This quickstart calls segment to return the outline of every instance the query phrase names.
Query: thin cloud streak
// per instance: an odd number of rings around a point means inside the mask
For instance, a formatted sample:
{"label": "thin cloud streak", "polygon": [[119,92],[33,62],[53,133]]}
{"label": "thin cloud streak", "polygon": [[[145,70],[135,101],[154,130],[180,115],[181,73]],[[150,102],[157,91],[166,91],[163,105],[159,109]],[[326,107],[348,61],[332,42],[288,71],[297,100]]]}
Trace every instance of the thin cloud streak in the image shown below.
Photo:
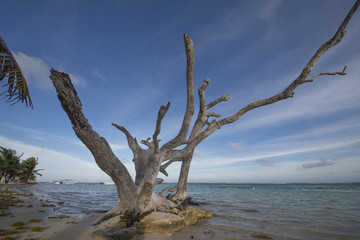
{"label": "thin cloud streak", "polygon": [[[232,157],[234,158],[225,157],[203,158],[207,163],[207,167],[211,167],[224,165],[228,165],[240,162],[244,162],[253,161],[263,160],[269,158],[288,156],[292,155],[312,152],[328,150],[331,150],[343,147],[351,146],[357,140],[350,140],[352,141],[339,142],[335,143],[323,144],[317,146],[311,147],[305,147],[295,148],[288,150],[277,150],[271,153],[267,153],[264,151],[260,154],[256,155],[240,157]],[[202,164],[204,163],[195,161],[193,165]]]}
{"label": "thin cloud streak", "polygon": [[[51,69],[50,65],[43,60],[42,58],[30,56],[22,52],[13,52],[14,56],[22,70],[25,76],[25,78],[31,80],[28,82],[34,82],[34,85],[39,88],[44,90],[48,90],[53,88],[50,78],[49,79],[50,74],[49,70]],[[85,87],[86,85],[86,79],[78,74],[68,74],[71,78],[73,83],[78,86]]]}
{"label": "thin cloud streak", "polygon": [[309,169],[319,167],[326,167],[335,165],[337,163],[333,160],[327,159],[320,159],[319,161],[310,163],[303,164],[302,167],[304,169]]}

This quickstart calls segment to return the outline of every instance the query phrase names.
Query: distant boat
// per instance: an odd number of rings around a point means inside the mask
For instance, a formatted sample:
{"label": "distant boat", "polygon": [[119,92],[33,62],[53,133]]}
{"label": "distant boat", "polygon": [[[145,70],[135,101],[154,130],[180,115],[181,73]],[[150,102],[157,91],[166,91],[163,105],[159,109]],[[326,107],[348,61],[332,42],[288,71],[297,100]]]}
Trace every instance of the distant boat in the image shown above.
{"label": "distant boat", "polygon": [[112,185],[116,184],[112,181],[114,180],[110,180],[106,182],[101,182],[102,185]]}
{"label": "distant boat", "polygon": [[76,182],[70,179],[64,179],[62,180],[56,180],[51,183],[55,184],[75,184]]}

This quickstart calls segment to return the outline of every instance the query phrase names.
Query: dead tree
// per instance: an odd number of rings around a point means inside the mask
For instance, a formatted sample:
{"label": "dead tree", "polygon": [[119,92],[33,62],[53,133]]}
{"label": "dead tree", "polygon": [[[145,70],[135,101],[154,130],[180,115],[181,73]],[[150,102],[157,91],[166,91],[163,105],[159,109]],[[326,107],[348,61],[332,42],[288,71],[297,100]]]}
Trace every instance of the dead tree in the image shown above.
{"label": "dead tree", "polygon": [[[187,85],[187,102],[185,114],[178,134],[171,140],[160,146],[158,137],[160,133],[162,121],[170,106],[170,102],[160,107],[154,132],[151,138],[139,142],[147,147],[142,149],[137,140],[125,127],[111,123],[126,136],[129,147],[133,151],[136,174],[134,182],[126,168],[114,154],[106,140],[94,131],[82,111],[82,105],[72,84],[69,75],[52,69],[50,77],[56,89],[60,103],[67,114],[72,124],[74,132],[92,153],[98,166],[114,180],[118,193],[118,204],[106,214],[106,218],[116,215],[130,212],[136,215],[153,210],[166,212],[187,200],[186,186],[191,162],[195,148],[206,138],[222,126],[235,122],[243,115],[253,109],[274,103],[294,96],[294,90],[300,85],[314,81],[317,77],[325,75],[345,75],[346,66],[340,71],[319,73],[309,77],[317,61],[327,50],[341,41],[345,33],[346,26],[360,4],[360,0],[357,0],[333,37],[322,45],[306,65],[298,77],[279,94],[248,104],[230,116],[223,118],[218,114],[210,111],[212,107],[229,99],[227,93],[207,104],[205,100],[205,90],[210,83],[210,79],[205,79],[198,90],[199,100],[199,108],[195,122],[191,128],[191,123],[194,113],[194,83],[193,79],[194,51],[192,39],[188,35],[184,34],[185,47],[187,59],[186,77]],[[167,188],[158,195],[154,194],[153,187],[161,183],[162,179],[158,178],[159,173],[168,175],[166,168],[171,164],[178,161],[182,163],[178,184],[173,188]],[[164,193],[171,190],[177,192],[168,199],[163,198]]]}

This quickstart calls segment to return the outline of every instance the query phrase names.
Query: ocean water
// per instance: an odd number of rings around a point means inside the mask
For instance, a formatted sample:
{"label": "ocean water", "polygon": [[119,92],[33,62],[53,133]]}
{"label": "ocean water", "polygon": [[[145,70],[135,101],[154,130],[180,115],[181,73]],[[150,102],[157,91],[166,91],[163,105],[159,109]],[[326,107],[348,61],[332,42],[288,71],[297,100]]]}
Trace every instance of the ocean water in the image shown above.
{"label": "ocean water", "polygon": [[[211,219],[202,221],[195,226],[200,229],[206,234],[204,239],[256,239],[255,236],[265,235],[275,239],[360,239],[360,184],[196,184],[188,184],[188,194],[195,201],[199,203],[200,208],[212,211],[214,215]],[[50,183],[41,183],[23,190],[33,192],[38,198],[50,201],[58,206],[52,214],[65,214],[73,216],[82,216],[88,212],[103,212],[109,210],[116,204],[117,196],[115,185],[110,186],[88,183],[80,183],[72,185],[54,185]],[[169,185],[163,183],[154,190],[159,191]]]}

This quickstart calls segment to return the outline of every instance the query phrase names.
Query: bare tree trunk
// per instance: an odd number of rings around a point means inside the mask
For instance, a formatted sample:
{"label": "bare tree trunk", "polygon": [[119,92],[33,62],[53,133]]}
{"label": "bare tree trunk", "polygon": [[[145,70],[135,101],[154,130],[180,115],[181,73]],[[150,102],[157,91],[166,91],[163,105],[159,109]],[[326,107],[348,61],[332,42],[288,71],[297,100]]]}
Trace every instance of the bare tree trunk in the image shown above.
{"label": "bare tree trunk", "polygon": [[98,166],[113,179],[117,187],[118,199],[118,203],[113,209],[108,212],[106,218],[113,216],[130,212],[134,214],[140,214],[152,210],[166,211],[175,206],[172,202],[157,196],[152,189],[156,184],[161,162],[161,156],[154,154],[154,149],[144,150],[136,147],[137,143],[125,129],[119,126],[114,125],[126,133],[130,144],[136,151],[134,160],[137,172],[136,182],[133,181],[131,176],[126,168],[114,154],[106,140],[94,131],[82,111],[82,105],[72,84],[69,75],[52,69],[50,77],[57,91],[59,100],[64,110],[67,114],[73,126],[73,130],[78,137],[87,147],[91,152]]}
{"label": "bare tree trunk", "polygon": [[186,201],[190,198],[189,197],[187,193],[187,187],[188,177],[190,169],[191,161],[192,161],[193,153],[192,153],[186,157],[182,160],[182,163],[179,177],[177,185],[177,190],[174,196],[171,197],[171,200],[177,203],[188,202]]}
{"label": "bare tree trunk", "polygon": [[67,114],[73,126],[73,130],[78,137],[87,147],[91,152],[98,166],[113,179],[116,185],[118,194],[118,204],[109,212],[112,214],[121,214],[133,210],[136,206],[135,204],[137,199],[136,190],[136,186],[125,166],[117,159],[106,140],[98,135],[92,128],[85,117],[82,112],[82,105],[68,75],[69,74],[61,73],[53,69],[52,68],[50,77],[56,89],[61,104],[64,110]]}
{"label": "bare tree trunk", "polygon": [[297,87],[305,83],[313,82],[317,77],[325,75],[345,75],[346,65],[342,71],[318,73],[309,78],[310,74],[320,57],[329,49],[341,41],[345,33],[346,26],[360,4],[360,0],[357,0],[333,37],[322,45],[305,66],[299,76],[288,85],[285,90],[271,97],[256,101],[245,106],[230,116],[218,120],[214,119],[210,122],[210,118],[218,118],[222,115],[207,111],[216,105],[229,99],[227,93],[206,105],[205,100],[205,89],[210,83],[210,79],[205,79],[198,90],[199,98],[199,112],[191,131],[189,132],[194,112],[194,84],[193,80],[194,62],[194,52],[192,39],[188,35],[184,34],[185,49],[187,58],[186,76],[187,80],[187,103],[183,121],[178,135],[168,142],[160,146],[158,137],[160,133],[162,120],[170,106],[170,103],[160,107],[153,137],[141,141],[148,149],[141,148],[136,139],[123,127],[113,123],[114,126],[125,134],[129,146],[133,153],[136,175],[134,181],[125,167],[114,154],[106,140],[93,130],[82,112],[82,105],[68,75],[52,69],[50,77],[56,89],[60,101],[72,124],[75,133],[91,152],[98,166],[113,179],[116,185],[118,194],[118,203],[112,210],[108,212],[107,217],[128,212],[136,215],[153,210],[168,212],[170,208],[177,206],[174,203],[161,197],[171,188],[166,188],[157,196],[153,191],[154,186],[163,181],[157,177],[160,172],[167,176],[166,168],[174,162],[178,161],[182,162],[176,193],[171,199],[179,205],[188,199],[187,190],[187,184],[191,161],[196,146],[222,126],[236,121],[243,115],[252,109],[268,105],[294,96],[294,92]]}

